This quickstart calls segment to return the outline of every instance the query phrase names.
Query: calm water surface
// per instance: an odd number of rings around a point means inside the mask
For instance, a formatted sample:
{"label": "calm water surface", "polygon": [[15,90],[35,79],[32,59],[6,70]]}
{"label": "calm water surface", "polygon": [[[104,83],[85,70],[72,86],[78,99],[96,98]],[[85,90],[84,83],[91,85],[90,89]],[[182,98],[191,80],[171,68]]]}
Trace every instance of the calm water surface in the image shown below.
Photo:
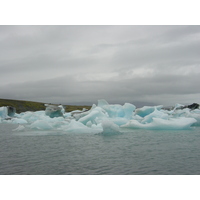
{"label": "calm water surface", "polygon": [[62,132],[43,131],[27,132],[14,132],[11,130],[17,127],[17,125],[10,124],[0,124],[0,175],[10,175],[21,174],[43,175],[47,174],[52,175],[80,175],[84,174],[89,175],[141,175],[145,174],[156,175],[185,175],[189,174],[200,175],[200,126],[190,130],[173,131],[143,130],[126,130],[120,135],[105,136],[101,135],[85,134],[69,134]]}

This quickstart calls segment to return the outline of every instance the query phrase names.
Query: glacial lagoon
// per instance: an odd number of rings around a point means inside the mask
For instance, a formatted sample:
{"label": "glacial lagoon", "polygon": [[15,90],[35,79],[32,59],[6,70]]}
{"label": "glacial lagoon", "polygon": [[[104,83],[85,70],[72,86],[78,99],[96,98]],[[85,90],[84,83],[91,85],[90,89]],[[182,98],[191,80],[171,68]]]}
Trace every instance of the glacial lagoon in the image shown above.
{"label": "glacial lagoon", "polygon": [[183,109],[178,109],[180,105],[176,105],[173,110],[163,110],[162,106],[150,107],[144,107],[140,109],[136,109],[133,104],[117,105],[111,105],[104,101],[99,101],[90,111],[82,112],[72,117],[71,113],[63,113],[63,117],[59,117],[51,118],[45,115],[45,111],[19,113],[10,119],[5,119],[1,118],[0,129],[0,175],[20,175],[24,174],[29,175],[122,175],[200,175],[200,144],[199,109],[191,110],[187,108]]}

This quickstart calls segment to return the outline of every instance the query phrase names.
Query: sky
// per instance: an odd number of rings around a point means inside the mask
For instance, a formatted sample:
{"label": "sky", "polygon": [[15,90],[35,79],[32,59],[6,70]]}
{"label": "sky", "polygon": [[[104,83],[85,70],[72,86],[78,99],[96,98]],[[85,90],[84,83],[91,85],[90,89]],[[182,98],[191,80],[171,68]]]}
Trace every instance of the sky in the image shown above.
{"label": "sky", "polygon": [[[128,102],[139,106],[152,104],[173,105],[177,103],[189,104],[195,102],[200,103],[200,93],[198,89],[200,68],[199,67],[200,30],[199,26],[176,26],[189,24],[199,25],[199,1],[195,0],[186,1],[132,0],[115,1],[111,0],[92,1],[94,0],[52,1],[46,0],[40,1],[10,0],[1,2],[0,24],[0,98],[27,100],[49,103],[78,104],[96,104],[98,99],[104,98],[110,103],[123,103]],[[182,179],[173,177],[173,181],[168,179],[163,181],[163,176],[156,182],[154,175],[152,178],[144,181],[138,178],[134,195],[140,197],[144,188],[148,191],[142,196],[149,198],[155,186],[161,191],[170,185],[176,185],[176,192],[172,186],[170,195],[185,198],[192,194],[198,196],[194,191],[195,185],[191,184],[191,180],[187,181],[190,185],[183,183]],[[95,192],[102,184],[102,180],[98,181],[91,185],[87,178],[83,180],[74,180],[74,176],[69,186],[76,184],[76,187],[70,187],[72,197],[77,192],[77,182],[82,195],[86,191],[82,183],[88,183]],[[107,196],[119,198],[125,194],[131,196],[127,191],[131,184],[135,182],[135,176],[133,181],[126,177],[118,193],[106,193]],[[83,26],[18,26],[28,24],[49,24],[83,24]],[[131,26],[84,26],[86,24],[90,25],[97,24],[101,25],[110,24],[136,24]],[[59,189],[65,184],[59,184],[58,190],[54,187],[55,196],[65,194]],[[106,181],[115,189],[119,186],[116,183],[106,177]],[[46,179],[40,179],[39,183],[52,187]],[[31,183],[35,187],[35,182],[31,180],[24,187],[29,191]],[[171,24],[175,26],[143,26],[147,24],[164,25]],[[10,180],[9,187],[4,187],[5,195],[10,191]],[[17,184],[11,188],[19,192]],[[98,194],[100,198],[105,196],[105,192]],[[187,188],[186,193],[180,192]],[[143,184],[148,182],[148,188]],[[22,183],[20,178],[17,183]],[[49,194],[44,193],[44,198]],[[63,179],[58,182],[63,183]],[[9,26],[15,24],[16,26]]]}
{"label": "sky", "polygon": [[146,105],[175,105],[176,103],[189,104],[196,102],[200,104],[200,92],[199,88],[200,82],[200,26],[184,25],[178,26],[158,25],[154,26],[146,25],[79,25],[54,25],[50,26],[40,25],[23,25],[8,26],[0,25],[0,98],[36,101],[47,103],[55,103],[81,105],[88,105],[97,104],[98,99],[104,99],[110,103],[114,103],[123,104],[127,102],[137,106]]}

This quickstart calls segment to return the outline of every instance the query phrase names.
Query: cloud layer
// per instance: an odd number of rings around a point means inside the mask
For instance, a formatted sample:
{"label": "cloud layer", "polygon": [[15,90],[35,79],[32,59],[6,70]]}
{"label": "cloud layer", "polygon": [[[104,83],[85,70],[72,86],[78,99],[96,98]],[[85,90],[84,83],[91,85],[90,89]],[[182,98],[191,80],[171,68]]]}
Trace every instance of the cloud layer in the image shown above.
{"label": "cloud layer", "polygon": [[199,90],[200,60],[199,54],[200,50],[200,26],[0,26],[0,61],[1,83],[0,88],[1,98],[21,99],[53,103],[76,104],[89,104],[96,103],[98,99],[104,98],[110,103],[143,102],[168,105],[178,103],[188,103],[199,102],[200,92]]}

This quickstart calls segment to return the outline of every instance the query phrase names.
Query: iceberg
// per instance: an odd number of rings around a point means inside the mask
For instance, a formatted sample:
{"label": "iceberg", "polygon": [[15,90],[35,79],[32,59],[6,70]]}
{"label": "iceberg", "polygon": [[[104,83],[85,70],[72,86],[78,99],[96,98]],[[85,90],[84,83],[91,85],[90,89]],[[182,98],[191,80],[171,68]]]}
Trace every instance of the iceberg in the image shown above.
{"label": "iceberg", "polygon": [[103,100],[99,100],[98,103],[98,107],[102,108],[108,115],[111,118],[121,117],[121,118],[125,117],[126,118],[131,118],[136,107],[132,104],[128,103],[125,103],[123,106],[118,104],[113,105],[109,105],[107,101]]}
{"label": "iceberg", "polygon": [[52,130],[53,128],[53,126],[51,124],[44,120],[37,120],[31,124],[30,127],[31,129],[42,130]]}
{"label": "iceberg", "polygon": [[7,106],[7,113],[9,117],[13,117],[14,116],[16,112],[16,108],[11,106]]}
{"label": "iceberg", "polygon": [[155,110],[151,113],[150,114],[145,116],[141,121],[143,124],[150,123],[152,122],[154,118],[168,119],[170,117],[165,113],[162,112],[158,110],[157,109],[155,106]]}
{"label": "iceberg", "polygon": [[145,106],[141,108],[136,109],[135,114],[141,116],[141,117],[145,117],[147,115],[152,114],[150,113],[154,112],[155,109],[159,110],[164,107],[163,106],[163,105],[158,105],[160,106],[152,106],[154,107],[150,106]]}
{"label": "iceberg", "polygon": [[57,117],[63,116],[64,112],[64,109],[62,105],[56,106],[58,105],[46,104],[45,103],[46,108],[45,113],[46,115],[52,118]]}
{"label": "iceberg", "polygon": [[2,106],[4,107],[0,107],[0,117],[3,118],[9,118],[14,116],[16,112],[16,109],[14,107],[8,106]]}
{"label": "iceberg", "polygon": [[118,126],[114,123],[111,121],[102,121],[102,125],[103,131],[99,133],[101,134],[104,135],[112,135],[121,134],[119,127],[120,126]]}
{"label": "iceberg", "polygon": [[65,131],[68,133],[75,133],[73,134],[77,133],[84,134],[90,133],[95,134],[99,132],[100,131],[99,128],[90,128],[80,122],[74,120],[73,119],[67,127],[66,127]]}
{"label": "iceberg", "polygon": [[98,100],[97,106],[94,103],[90,110],[85,110],[80,111],[78,110],[67,113],[62,105],[58,105],[46,104],[46,110],[36,111],[28,111],[20,113],[15,113],[15,111],[5,106],[0,108],[0,123],[17,124],[20,126],[12,131],[27,131],[31,130],[48,131],[60,131],[73,134],[78,133],[84,134],[88,133],[106,135],[114,135],[123,133],[123,130],[127,129],[143,129],[178,130],[189,129],[193,126],[200,126],[200,110],[198,106],[185,106],[181,104],[176,104],[171,110],[163,108],[163,105],[153,106],[146,106],[136,109],[136,106],[130,103],[125,103],[124,105],[116,104],[109,104],[105,99]]}
{"label": "iceberg", "polygon": [[88,124],[86,123],[89,122],[89,121],[93,123],[91,124],[98,124],[98,120],[99,122],[100,120],[108,118],[108,114],[107,116],[106,114],[103,109],[102,109],[98,107],[95,108],[89,112],[88,111],[87,115],[84,116],[78,120],[80,122],[84,124]]}
{"label": "iceberg", "polygon": [[14,124],[27,124],[28,122],[26,120],[21,118],[22,119],[18,118],[12,118],[10,121]]}
{"label": "iceberg", "polygon": [[3,120],[4,119],[8,117],[7,107],[3,106],[5,107],[0,107],[0,116]]}
{"label": "iceberg", "polygon": [[191,126],[192,125],[198,121],[193,118],[187,118],[183,117],[181,118],[172,118],[168,120],[159,118],[153,118],[151,123],[147,123],[143,124],[141,123],[136,120],[130,120],[127,124],[120,126],[124,128],[142,129],[150,129],[167,130],[178,130],[189,129]]}

